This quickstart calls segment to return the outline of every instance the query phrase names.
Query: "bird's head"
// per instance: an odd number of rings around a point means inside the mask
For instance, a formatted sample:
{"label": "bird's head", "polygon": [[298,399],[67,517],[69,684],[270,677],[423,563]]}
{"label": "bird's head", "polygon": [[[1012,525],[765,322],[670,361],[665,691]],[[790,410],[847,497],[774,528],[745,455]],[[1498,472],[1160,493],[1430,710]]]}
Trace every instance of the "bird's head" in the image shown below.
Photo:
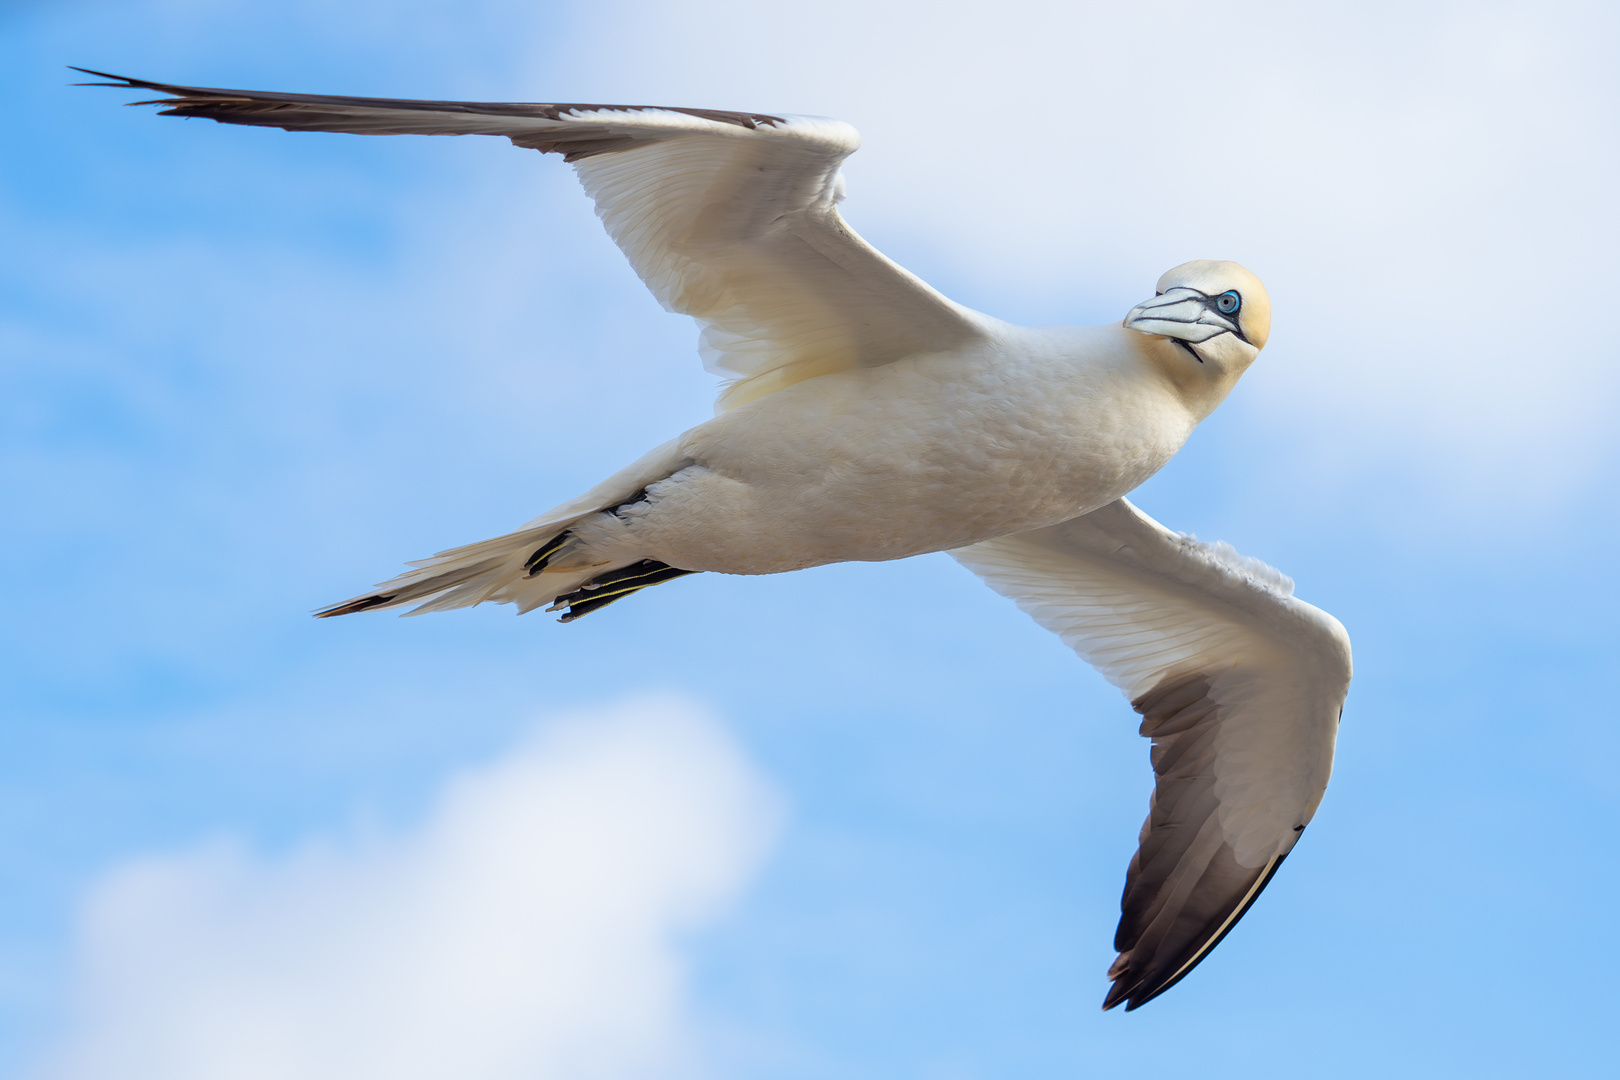
{"label": "bird's head", "polygon": [[1270,329],[1270,304],[1265,288],[1255,276],[1239,264],[1230,261],[1196,260],[1173,268],[1158,279],[1156,296],[1134,307],[1123,320],[1124,327],[1163,342],[1154,352],[1156,361],[1166,366],[1174,383],[1188,390],[1205,385],[1223,397],[1264,346]]}

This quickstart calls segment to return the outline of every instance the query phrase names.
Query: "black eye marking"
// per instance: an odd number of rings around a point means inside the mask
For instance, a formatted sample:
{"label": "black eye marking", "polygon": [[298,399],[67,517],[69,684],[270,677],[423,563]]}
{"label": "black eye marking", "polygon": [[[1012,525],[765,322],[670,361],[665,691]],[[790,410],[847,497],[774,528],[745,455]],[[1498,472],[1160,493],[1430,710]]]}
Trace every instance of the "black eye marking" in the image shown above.
{"label": "black eye marking", "polygon": [[1228,290],[1214,297],[1200,293],[1206,306],[1223,316],[1232,320],[1233,329],[1228,331],[1246,344],[1252,344],[1240,325],[1235,320],[1242,307],[1242,296],[1235,290]]}

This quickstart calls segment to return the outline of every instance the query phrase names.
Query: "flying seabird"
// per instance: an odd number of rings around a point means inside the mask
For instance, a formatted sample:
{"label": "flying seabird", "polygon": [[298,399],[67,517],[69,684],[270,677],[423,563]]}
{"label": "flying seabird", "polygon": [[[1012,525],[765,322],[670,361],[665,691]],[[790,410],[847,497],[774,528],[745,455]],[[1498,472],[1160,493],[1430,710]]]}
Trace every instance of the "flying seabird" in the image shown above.
{"label": "flying seabird", "polygon": [[1260,281],[1235,262],[1193,261],[1174,268],[1116,325],[1032,329],[1009,324],[954,303],[868,245],[840,218],[841,162],[858,147],[856,130],[834,119],[688,108],[374,99],[199,88],[150,82],[81,69],[117,87],[159,92],[164,114],[299,131],[498,136],[571,162],[610,234],[658,301],[699,321],[705,367],[727,377],[714,416],[515,532],[440,553],[367,593],[316,613],[324,617],[415,603],[417,613],[494,602],[562,610],[565,623],[654,584],[701,571],[761,575],[850,560],[886,560],[945,550],[1057,635],[1126,694],[1151,739],[1156,788],[1127,877],[1105,1007],[1137,1008],[1184,978],[1243,916],[1297,842],[1324,794],[1351,669],[1348,635],[1334,617],[1292,596],[1292,581],[1259,561],[1166,529],[1124,498],[1175,455],[1194,427],[1221,403],[1268,340],[1270,303]]}

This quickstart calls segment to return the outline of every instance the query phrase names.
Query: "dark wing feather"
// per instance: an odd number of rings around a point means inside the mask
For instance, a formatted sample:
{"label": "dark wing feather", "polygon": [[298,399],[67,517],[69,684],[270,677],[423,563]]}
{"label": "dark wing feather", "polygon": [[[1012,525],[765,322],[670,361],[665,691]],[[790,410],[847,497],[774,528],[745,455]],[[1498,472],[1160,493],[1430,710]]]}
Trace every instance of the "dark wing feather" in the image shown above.
{"label": "dark wing feather", "polygon": [[773,115],[693,108],[564,103],[467,102],[300,94],[184,86],[136,79],[75,67],[77,71],[114,81],[79,84],[155,91],[166,97],[129,104],[166,106],[161,115],[204,118],[231,124],[280,128],[289,131],[314,131],[379,135],[408,134],[445,135],[480,134],[506,136],[519,147],[562,153],[569,162],[631,146],[639,141],[635,133],[602,125],[556,123],[578,113],[606,113],[672,112],[753,130],[764,124],[781,125],[787,120]]}
{"label": "dark wing feather", "polygon": [[1215,749],[1219,711],[1210,695],[1210,680],[1201,674],[1171,678],[1132,703],[1143,716],[1140,733],[1152,738],[1151,758],[1156,779],[1150,810],[1128,870],[1114,945],[1119,955],[1107,974],[1114,983],[1103,1004],[1106,1010],[1124,1001],[1129,1012],[1171,988],[1195,968],[1245,914],[1287,855],[1278,853],[1259,868],[1244,868],[1213,826],[1219,804],[1215,794]]}

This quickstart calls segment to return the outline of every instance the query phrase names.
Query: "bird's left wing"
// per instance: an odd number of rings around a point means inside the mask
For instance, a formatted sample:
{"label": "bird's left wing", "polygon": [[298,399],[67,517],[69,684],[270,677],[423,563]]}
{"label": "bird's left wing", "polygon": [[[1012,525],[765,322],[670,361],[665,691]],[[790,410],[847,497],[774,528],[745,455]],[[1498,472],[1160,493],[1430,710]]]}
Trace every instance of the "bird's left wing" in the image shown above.
{"label": "bird's left wing", "polygon": [[1142,717],[1141,734],[1151,737],[1156,788],[1127,877],[1105,1009],[1124,1001],[1131,1010],[1170,988],[1198,964],[1245,913],[1294,845],[1319,804],[1330,774],[1337,726],[1351,675],[1349,638],[1335,618],[1292,597],[1292,582],[1257,560],[1171,532],[1122,499],[1078,519],[952,551],[955,557],[1063,640],[1124,692]]}
{"label": "bird's left wing", "polygon": [[96,84],[159,92],[166,114],[290,130],[367,134],[494,135],[507,137],[517,146],[561,154],[573,165],[611,235],[655,297],[668,309],[696,317],[703,328],[700,350],[710,371],[736,377],[721,395],[722,408],[737,405],[810,377],[959,347],[986,335],[986,319],[949,300],[867,244],[843,221],[835,206],[842,197],[840,165],[859,146],[858,134],[848,124],[826,119],[687,108],[588,104],[457,102],[311,95],[179,86],[79,70],[114,81]]}

